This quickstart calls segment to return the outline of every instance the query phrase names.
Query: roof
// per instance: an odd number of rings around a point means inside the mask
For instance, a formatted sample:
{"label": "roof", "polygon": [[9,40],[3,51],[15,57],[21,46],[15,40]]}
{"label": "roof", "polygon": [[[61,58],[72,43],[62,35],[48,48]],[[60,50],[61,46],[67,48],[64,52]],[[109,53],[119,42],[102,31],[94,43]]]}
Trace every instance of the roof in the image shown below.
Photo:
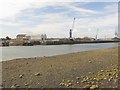
{"label": "roof", "polygon": [[20,37],[18,36],[22,37],[26,36],[26,34],[18,34],[17,37]]}

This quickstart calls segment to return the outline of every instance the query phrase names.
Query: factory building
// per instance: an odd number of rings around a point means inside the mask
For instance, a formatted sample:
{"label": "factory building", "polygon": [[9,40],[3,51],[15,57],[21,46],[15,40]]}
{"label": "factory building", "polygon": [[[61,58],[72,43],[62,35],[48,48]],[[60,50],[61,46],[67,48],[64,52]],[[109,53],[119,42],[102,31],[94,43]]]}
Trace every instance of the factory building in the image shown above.
{"label": "factory building", "polygon": [[32,40],[39,41],[37,40],[43,41],[47,39],[47,35],[45,34],[39,35],[41,34],[35,35],[33,35],[29,36],[25,34],[18,34],[16,37],[17,40]]}
{"label": "factory building", "polygon": [[46,34],[38,35],[40,34],[36,35],[29,36],[31,37],[30,40],[36,40],[45,41],[47,39],[47,35]]}
{"label": "factory building", "polygon": [[16,39],[22,40],[23,39],[26,37],[26,34],[18,34],[16,37]]}
{"label": "factory building", "polygon": [[39,35],[31,35],[30,38],[31,36],[30,40],[41,40],[41,36]]}
{"label": "factory building", "polygon": [[16,37],[17,40],[30,40],[31,37],[26,35],[27,34],[18,34]]}

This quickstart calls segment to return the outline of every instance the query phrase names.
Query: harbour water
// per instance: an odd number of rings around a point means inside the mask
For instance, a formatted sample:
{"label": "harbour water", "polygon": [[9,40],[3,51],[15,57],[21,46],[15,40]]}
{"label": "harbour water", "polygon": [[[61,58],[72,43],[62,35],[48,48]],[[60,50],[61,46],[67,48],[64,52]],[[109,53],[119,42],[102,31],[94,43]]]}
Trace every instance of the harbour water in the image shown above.
{"label": "harbour water", "polygon": [[86,51],[98,49],[103,48],[108,48],[112,47],[117,46],[117,43],[99,43],[95,44],[95,43],[93,44],[81,44],[65,45],[46,45],[30,46],[16,46],[4,47],[0,47],[0,51],[2,51],[2,56],[1,56],[2,58],[1,59],[2,61],[14,59],[19,58],[25,58],[36,57],[51,56],[64,54],[76,52]]}

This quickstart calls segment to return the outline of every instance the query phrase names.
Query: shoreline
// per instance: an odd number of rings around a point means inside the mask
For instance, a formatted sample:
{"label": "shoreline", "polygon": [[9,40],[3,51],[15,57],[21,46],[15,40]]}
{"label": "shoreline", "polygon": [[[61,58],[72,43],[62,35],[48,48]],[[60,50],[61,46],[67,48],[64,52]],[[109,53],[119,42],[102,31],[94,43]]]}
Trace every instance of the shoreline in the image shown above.
{"label": "shoreline", "polygon": [[[92,82],[89,80],[88,79],[87,82],[89,81],[90,84],[86,83],[86,80],[84,83],[83,79],[87,80],[85,78],[82,78],[82,76],[90,77],[90,78],[97,76],[97,73],[103,70],[103,72],[106,72],[107,67],[109,70],[111,67],[117,70],[118,58],[118,51],[117,47],[113,47],[113,48],[100,49],[96,50],[79,52],[72,53],[61,55],[60,55],[45,57],[27,58],[15,59],[7,61],[3,61],[2,63],[3,73],[3,83],[2,87],[10,88],[14,87],[19,88],[56,88],[56,87],[61,88],[81,88],[88,87],[86,86],[92,87],[93,84],[97,86],[97,85],[101,88],[105,88],[105,87],[109,88],[113,87],[117,87],[116,82],[114,83],[116,84],[112,84],[116,78],[113,74],[112,77],[111,81],[109,81],[109,78],[101,80],[104,85],[100,84],[101,83],[97,84],[97,80],[96,82],[91,85]],[[110,82],[111,84],[112,85],[108,86],[107,82]],[[114,72],[111,68],[111,73]],[[94,75],[89,75],[90,73],[90,72]],[[116,74],[117,76],[117,71]],[[108,76],[104,77],[105,78]],[[77,77],[77,81],[76,79]]]}

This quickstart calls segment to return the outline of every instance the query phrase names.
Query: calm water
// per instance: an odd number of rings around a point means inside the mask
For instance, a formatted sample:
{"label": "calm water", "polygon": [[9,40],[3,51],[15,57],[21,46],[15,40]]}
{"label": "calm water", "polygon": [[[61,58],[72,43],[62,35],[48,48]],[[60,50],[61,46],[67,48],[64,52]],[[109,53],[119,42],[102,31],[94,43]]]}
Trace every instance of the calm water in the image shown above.
{"label": "calm water", "polygon": [[0,47],[0,51],[2,51],[2,59],[0,60],[8,60],[17,58],[21,58],[34,57],[50,56],[69,53],[76,52],[78,52],[92,50],[96,49],[105,48],[113,47],[117,45],[117,43],[100,43],[98,44],[82,44],[66,45],[55,45],[41,46],[42,45],[36,46],[16,46],[4,47]]}

